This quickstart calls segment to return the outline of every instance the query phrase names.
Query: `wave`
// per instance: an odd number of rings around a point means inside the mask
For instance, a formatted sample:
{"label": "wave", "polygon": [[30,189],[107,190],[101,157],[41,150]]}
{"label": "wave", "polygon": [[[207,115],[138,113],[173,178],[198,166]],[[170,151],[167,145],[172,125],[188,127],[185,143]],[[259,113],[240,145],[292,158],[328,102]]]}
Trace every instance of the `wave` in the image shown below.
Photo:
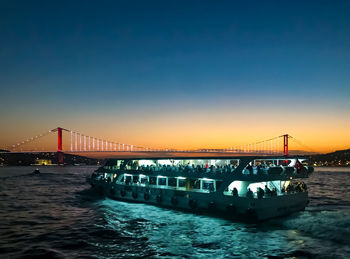
{"label": "wave", "polygon": [[322,239],[336,242],[341,243],[346,245],[350,243],[350,212],[344,211],[307,211],[300,213],[295,217],[290,217],[282,221],[284,226],[292,229],[296,229],[314,237]]}

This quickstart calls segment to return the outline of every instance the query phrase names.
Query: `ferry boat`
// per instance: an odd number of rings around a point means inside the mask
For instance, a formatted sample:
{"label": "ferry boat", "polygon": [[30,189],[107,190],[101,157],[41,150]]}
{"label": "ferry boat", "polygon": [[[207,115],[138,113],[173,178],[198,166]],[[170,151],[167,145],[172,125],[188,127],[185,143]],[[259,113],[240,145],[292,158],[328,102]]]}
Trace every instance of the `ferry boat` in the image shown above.
{"label": "ferry boat", "polygon": [[302,180],[307,177],[313,172],[313,168],[303,164],[304,160],[296,157],[254,156],[234,156],[230,157],[165,157],[143,158],[109,159],[104,166],[99,168],[87,179],[93,188],[103,192],[110,198],[120,200],[146,203],[196,212],[206,212],[213,213],[236,219],[255,221],[260,221],[283,216],[299,211],[304,210],[308,203],[308,195],[307,186]]}

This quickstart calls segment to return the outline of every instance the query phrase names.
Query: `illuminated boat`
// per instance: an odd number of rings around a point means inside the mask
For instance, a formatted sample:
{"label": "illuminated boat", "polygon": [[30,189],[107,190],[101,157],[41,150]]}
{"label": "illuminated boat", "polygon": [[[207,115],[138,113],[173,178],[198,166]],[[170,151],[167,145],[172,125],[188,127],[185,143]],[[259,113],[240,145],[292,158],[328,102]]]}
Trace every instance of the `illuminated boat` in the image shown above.
{"label": "illuminated boat", "polygon": [[119,200],[147,203],[152,204],[197,212],[206,212],[218,214],[228,217],[237,219],[259,221],[284,216],[299,211],[304,210],[308,202],[308,194],[306,184],[301,180],[307,177],[313,172],[313,168],[302,164],[303,159],[287,157],[242,156],[238,157],[187,157],[124,159],[109,159],[104,166],[99,168],[87,179],[93,188],[104,192],[108,197]]}

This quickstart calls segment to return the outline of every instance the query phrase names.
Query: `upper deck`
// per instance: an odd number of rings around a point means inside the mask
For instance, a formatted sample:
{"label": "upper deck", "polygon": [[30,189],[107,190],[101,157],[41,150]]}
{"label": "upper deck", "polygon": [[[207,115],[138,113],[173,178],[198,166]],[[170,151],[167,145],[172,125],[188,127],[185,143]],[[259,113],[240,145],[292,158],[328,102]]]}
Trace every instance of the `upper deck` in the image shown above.
{"label": "upper deck", "polygon": [[288,180],[292,178],[306,178],[312,172],[307,166],[301,165],[301,161],[306,160],[301,157],[292,157],[247,155],[244,156],[238,155],[232,156],[203,156],[169,157],[139,157],[119,159],[114,158],[108,160],[103,168],[104,172],[110,173],[124,171],[122,172],[133,174],[141,174],[151,176],[181,177],[202,178],[207,178],[221,180],[231,179],[254,182],[280,180]]}

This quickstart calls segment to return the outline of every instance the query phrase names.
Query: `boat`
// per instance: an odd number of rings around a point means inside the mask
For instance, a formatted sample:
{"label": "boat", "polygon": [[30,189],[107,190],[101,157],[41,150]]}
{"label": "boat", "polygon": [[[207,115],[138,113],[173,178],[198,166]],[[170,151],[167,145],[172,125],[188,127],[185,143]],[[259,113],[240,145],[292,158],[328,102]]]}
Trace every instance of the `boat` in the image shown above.
{"label": "boat", "polygon": [[37,168],[31,173],[34,174],[40,174],[40,170]]}
{"label": "boat", "polygon": [[277,156],[233,156],[231,157],[161,157],[117,159],[108,159],[104,165],[93,172],[91,176],[87,178],[93,189],[101,191],[107,196],[113,199],[125,201],[139,202],[195,212],[219,214],[233,219],[255,221],[261,221],[277,217],[285,216],[295,212],[304,210],[308,203],[308,195],[307,186],[302,180],[310,176],[313,171],[313,167],[307,166],[304,158]]}

